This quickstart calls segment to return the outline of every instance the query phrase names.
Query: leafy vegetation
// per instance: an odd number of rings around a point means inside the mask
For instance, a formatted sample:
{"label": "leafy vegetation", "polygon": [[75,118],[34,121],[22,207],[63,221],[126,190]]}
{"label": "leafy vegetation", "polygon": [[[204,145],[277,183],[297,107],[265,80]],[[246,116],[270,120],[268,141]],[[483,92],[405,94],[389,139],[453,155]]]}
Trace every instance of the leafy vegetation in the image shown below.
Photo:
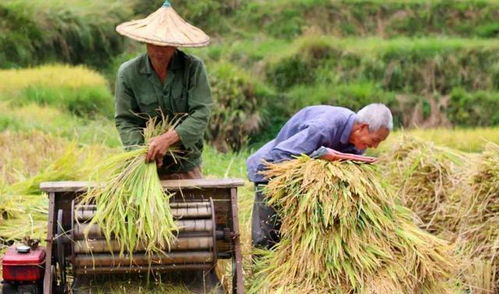
{"label": "leafy vegetation", "polygon": [[120,21],[131,16],[132,12],[127,2],[119,1],[108,2],[73,0],[69,1],[52,0],[46,1],[4,0],[0,4],[0,32],[0,68],[8,68],[24,66],[31,66],[54,61],[76,64],[82,63],[98,67],[104,67],[112,57],[122,51],[124,47],[124,39],[115,33],[114,28]]}
{"label": "leafy vegetation", "polygon": [[262,110],[265,109],[265,99],[271,95],[270,91],[253,79],[243,70],[232,64],[224,62],[212,65],[211,78],[211,87],[216,106],[213,111],[207,133],[207,139],[218,149],[224,152],[231,150],[240,150],[245,147],[249,139],[249,136],[259,131],[262,124]]}
{"label": "leafy vegetation", "polygon": [[[379,36],[385,38],[404,36],[417,37],[431,35],[445,35],[469,37],[495,38],[499,32],[497,23],[498,3],[494,0],[462,1],[449,1],[443,0],[431,1],[423,0],[387,1],[373,0],[369,1],[351,0],[347,1],[329,0],[290,0],[258,1],[254,0],[238,1],[224,0],[220,1],[210,0],[208,1],[172,1],[174,7],[187,19],[205,28],[209,33],[219,36],[245,36],[264,33],[276,38],[290,39],[310,31],[341,37],[358,36]],[[139,3],[135,9],[143,15],[151,12],[150,6]],[[154,6],[159,6],[162,1],[154,0]]]}

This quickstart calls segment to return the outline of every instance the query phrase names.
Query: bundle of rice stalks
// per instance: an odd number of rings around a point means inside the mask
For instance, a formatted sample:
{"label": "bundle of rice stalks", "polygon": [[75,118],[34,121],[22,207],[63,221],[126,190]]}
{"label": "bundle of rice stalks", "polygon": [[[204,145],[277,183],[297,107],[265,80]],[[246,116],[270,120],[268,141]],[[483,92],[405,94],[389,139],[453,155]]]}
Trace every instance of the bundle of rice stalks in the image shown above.
{"label": "bundle of rice stalks", "polygon": [[462,190],[456,189],[462,181],[458,171],[466,159],[464,154],[448,148],[437,146],[430,142],[426,142],[412,137],[403,136],[399,142],[382,158],[382,162],[388,167],[385,171],[385,175],[390,183],[399,189],[397,193],[405,205],[413,211],[421,219],[420,227],[432,233],[456,232],[458,223],[464,212],[460,207]]}
{"label": "bundle of rice stalks", "polygon": [[79,158],[81,155],[81,150],[78,150],[76,143],[72,143],[67,146],[62,156],[58,158],[53,162],[51,163],[45,168],[35,175],[26,179],[13,184],[8,187],[8,192],[15,195],[32,194],[41,193],[39,186],[41,182],[49,181],[68,180],[74,180],[82,177],[78,172],[80,169],[80,163]]}
{"label": "bundle of rice stalks", "polygon": [[467,288],[467,293],[480,294],[494,294],[498,292],[499,287],[497,267],[497,261],[495,265],[493,260],[489,260],[478,258],[472,258],[467,260],[467,264],[463,265],[464,271],[464,278],[465,284]]}
{"label": "bundle of rice stalks", "polygon": [[0,240],[3,242],[14,241],[18,241],[26,237],[34,239],[44,240],[46,236],[48,205],[47,197],[39,195],[1,195],[0,206]]}
{"label": "bundle of rice stalks", "polygon": [[[17,161],[22,164],[25,170],[17,170],[14,165],[8,165],[8,175],[17,174],[16,181],[4,189],[9,193],[16,195],[41,193],[39,186],[41,182],[54,181],[83,180],[88,180],[96,165],[104,158],[111,153],[112,149],[96,145],[78,146],[76,142],[63,142],[60,140],[61,145],[53,151],[57,150],[57,154],[53,153],[49,154],[45,153],[29,156],[23,155],[17,152],[20,157],[13,156],[9,161],[11,162]],[[30,152],[27,148],[19,148]]]}
{"label": "bundle of rice stalks", "polygon": [[446,242],[419,229],[413,222],[410,211],[397,203],[390,190],[381,182],[375,167],[348,162],[330,162],[303,157],[279,164],[270,164],[265,174],[270,180],[266,192],[269,202],[276,210],[282,219],[281,240],[272,251],[267,251],[256,263],[256,270],[253,283],[249,293],[371,293],[452,293],[454,285],[452,281],[453,258],[448,254],[452,249]]}
{"label": "bundle of rice stalks", "polygon": [[[115,240],[120,244],[120,256],[127,252],[131,259],[133,251],[139,246],[144,247],[147,254],[159,253],[168,248],[174,239],[177,228],[170,210],[169,203],[172,194],[165,192],[160,183],[155,162],[145,163],[145,157],[147,150],[147,146],[139,146],[134,150],[117,154],[111,157],[98,167],[94,179],[103,184],[91,189],[82,197],[80,204],[84,205],[96,203],[96,212],[90,224],[98,224],[108,241]],[[144,131],[144,137],[146,141],[175,127],[164,118],[158,125],[155,118],[149,120]],[[177,152],[176,148],[170,148],[169,153],[174,159]]]}
{"label": "bundle of rice stalks", "polygon": [[[10,184],[34,176],[47,166],[64,152],[64,147],[68,144],[65,140],[36,131],[28,132],[18,132],[4,131],[0,133],[0,151],[2,155],[0,158],[0,165],[4,171],[2,175],[4,182]],[[1,109],[6,111],[8,109]]]}
{"label": "bundle of rice stalks", "polygon": [[465,198],[466,202],[463,207],[469,209],[466,218],[462,220],[460,233],[475,247],[473,254],[474,257],[479,256],[489,260],[494,260],[497,265],[499,265],[499,257],[498,253],[499,245],[499,145],[490,142],[478,159],[468,178],[471,180],[471,190],[470,197]]}
{"label": "bundle of rice stalks", "polygon": [[476,293],[492,293],[499,290],[499,171],[499,146],[493,143],[486,144],[484,152],[477,159],[473,165],[469,168],[469,172],[465,173],[470,182],[469,191],[463,199],[462,204],[462,208],[466,213],[466,217],[462,218],[459,232],[462,243],[460,246],[470,261],[470,265],[466,272],[466,280],[475,291],[484,291]]}

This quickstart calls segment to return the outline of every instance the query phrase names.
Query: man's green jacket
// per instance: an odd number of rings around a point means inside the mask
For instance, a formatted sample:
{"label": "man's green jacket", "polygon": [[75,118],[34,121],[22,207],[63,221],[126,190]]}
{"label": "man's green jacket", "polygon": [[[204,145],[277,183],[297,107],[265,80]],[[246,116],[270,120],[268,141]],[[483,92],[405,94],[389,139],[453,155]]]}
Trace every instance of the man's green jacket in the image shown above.
{"label": "man's green jacket", "polygon": [[208,122],[213,102],[205,67],[200,59],[177,50],[170,63],[166,80],[162,84],[150,63],[148,56],[144,54],[122,64],[119,69],[116,82],[115,101],[116,112],[115,120],[123,145],[128,148],[145,143],[142,133],[148,117],[160,116],[161,112],[170,119],[184,115],[181,121],[175,129],[181,141],[181,148],[187,152],[176,165],[167,155],[164,159],[164,164],[159,173],[186,172],[201,164],[201,155],[203,147],[203,135]]}

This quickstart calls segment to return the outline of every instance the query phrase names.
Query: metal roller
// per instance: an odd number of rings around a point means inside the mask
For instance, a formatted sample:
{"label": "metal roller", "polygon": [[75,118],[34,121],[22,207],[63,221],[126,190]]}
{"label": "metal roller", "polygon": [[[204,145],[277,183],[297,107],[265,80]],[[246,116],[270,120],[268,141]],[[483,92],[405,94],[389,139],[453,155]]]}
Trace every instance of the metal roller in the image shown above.
{"label": "metal roller", "polygon": [[[178,208],[193,207],[197,207],[210,206],[210,202],[209,201],[195,202],[191,202],[185,201],[187,202],[171,202],[169,203],[171,208]],[[87,205],[78,205],[78,204],[74,207],[78,210],[82,209],[85,210],[94,210],[96,209],[96,205],[89,204]]]}
{"label": "metal roller", "polygon": [[186,207],[172,208],[171,211],[174,218],[179,219],[201,218],[206,218],[211,217],[212,213],[212,210],[210,206],[200,206],[196,207]]}
{"label": "metal roller", "polygon": [[[90,240],[88,241],[78,241],[74,242],[74,251],[76,254],[103,253],[107,253],[112,252],[117,253],[121,250],[118,241],[112,241],[108,244],[106,240]],[[213,238],[209,236],[210,237],[196,237],[180,238],[175,241],[170,247],[170,251],[189,250],[200,250],[205,249],[209,250],[214,246],[213,242]],[[138,245],[134,252],[145,252],[145,247],[141,245]]]}
{"label": "metal roller", "polygon": [[[94,217],[96,210],[96,205],[74,206],[71,235],[72,241],[72,264],[73,272],[77,274],[120,273],[129,273],[151,271],[162,271],[186,269],[210,269],[216,264],[217,256],[217,236],[224,232],[216,232],[214,203],[210,198],[210,201],[196,202],[170,202],[171,211],[179,230],[175,240],[169,248],[163,248],[165,254],[155,253],[151,255],[147,254],[145,246],[140,244],[134,249],[132,255],[125,251],[125,256],[119,256],[120,246],[117,240],[112,240],[108,243],[102,231],[97,224],[90,225],[89,221]],[[87,231],[88,235],[84,236]]]}
{"label": "metal roller", "polygon": [[213,255],[211,251],[197,252],[192,251],[190,252],[172,252],[160,255],[134,254],[131,259],[127,256],[120,257],[115,255],[114,257],[109,254],[77,255],[72,262],[77,267],[102,267],[137,266],[160,265],[187,264],[196,264],[213,263]]}
{"label": "metal roller", "polygon": [[[213,229],[213,221],[210,219],[195,219],[193,220],[180,220],[176,221],[178,227],[180,232],[211,232]],[[83,223],[81,224],[75,224],[74,228],[73,237],[76,240],[85,240],[85,231],[88,230],[88,238],[95,239],[104,239],[104,235],[98,225],[95,224],[93,225]]]}
{"label": "metal roller", "polygon": [[99,274],[123,274],[130,273],[153,272],[178,271],[181,270],[208,270],[212,268],[212,264],[177,264],[175,265],[153,265],[149,266],[117,267],[77,267],[73,269],[73,272],[78,275]]}
{"label": "metal roller", "polygon": [[[171,211],[174,218],[179,219],[195,219],[206,218],[211,217],[212,213],[211,207],[208,203],[208,205],[197,203],[192,204],[185,202],[187,204],[183,204],[176,207],[172,206]],[[76,208],[75,214],[75,218],[81,222],[88,221],[92,219],[95,213],[95,205],[88,205],[82,206]]]}
{"label": "metal roller", "polygon": [[173,208],[181,208],[198,207],[208,207],[210,206],[210,202],[209,201],[206,201],[202,202],[170,202],[170,207]]}

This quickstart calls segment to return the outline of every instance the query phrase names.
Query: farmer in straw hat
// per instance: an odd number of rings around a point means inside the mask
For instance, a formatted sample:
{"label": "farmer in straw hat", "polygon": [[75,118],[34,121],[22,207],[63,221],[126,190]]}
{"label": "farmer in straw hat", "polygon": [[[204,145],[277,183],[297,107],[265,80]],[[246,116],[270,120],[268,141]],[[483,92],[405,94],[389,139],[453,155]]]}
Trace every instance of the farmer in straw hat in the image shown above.
{"label": "farmer in straw hat", "polygon": [[[202,61],[179,50],[178,47],[202,47],[208,45],[210,39],[204,32],[188,23],[177,14],[168,1],[165,1],[162,7],[144,19],[126,22],[116,27],[117,32],[123,35],[146,44],[147,52],[122,64],[117,75],[115,96],[116,104],[115,122],[124,146],[132,146],[147,143],[149,147],[145,161],[156,161],[161,179],[182,179],[202,177],[200,166],[203,146],[203,135],[208,122],[212,105],[212,100],[206,71]],[[142,132],[148,118],[163,115],[171,119],[179,119],[178,125],[172,130],[144,143]],[[185,151],[183,156],[174,163],[172,158],[165,155],[169,147],[175,144]]]}
{"label": "farmer in straw hat", "polygon": [[[165,1],[162,7],[144,19],[126,22],[116,27],[117,32],[130,38],[146,44],[147,52],[122,64],[117,75],[115,97],[116,108],[115,119],[117,128],[124,146],[131,147],[135,145],[149,144],[146,161],[156,161],[161,179],[190,179],[202,177],[200,166],[203,146],[203,135],[207,126],[212,106],[212,100],[206,71],[202,61],[181,51],[178,47],[203,47],[209,44],[209,37],[202,31],[183,20],[170,5],[169,1]],[[204,293],[205,290],[220,293],[219,283],[213,271],[185,273],[177,277],[195,293]],[[148,117],[164,116],[181,119],[174,129],[154,138],[148,142],[144,142],[142,132]],[[175,162],[169,157],[165,157],[168,148],[174,144],[184,151],[183,155]]]}
{"label": "farmer in straw hat", "polygon": [[386,139],[393,127],[393,121],[391,112],[384,104],[370,104],[356,113],[346,108],[321,105],[306,107],[294,115],[282,128],[275,139],[269,142],[249,157],[247,161],[248,177],[255,185],[256,192],[252,220],[252,242],[255,247],[270,249],[280,240],[279,232],[280,226],[280,221],[274,209],[266,204],[265,195],[261,192],[269,180],[258,173],[265,169],[265,162],[279,162],[291,159],[295,156],[305,154],[318,158],[322,158],[330,160],[344,160],[351,159],[369,162],[374,161],[372,157],[358,156],[368,148],[377,148],[378,144]]}

